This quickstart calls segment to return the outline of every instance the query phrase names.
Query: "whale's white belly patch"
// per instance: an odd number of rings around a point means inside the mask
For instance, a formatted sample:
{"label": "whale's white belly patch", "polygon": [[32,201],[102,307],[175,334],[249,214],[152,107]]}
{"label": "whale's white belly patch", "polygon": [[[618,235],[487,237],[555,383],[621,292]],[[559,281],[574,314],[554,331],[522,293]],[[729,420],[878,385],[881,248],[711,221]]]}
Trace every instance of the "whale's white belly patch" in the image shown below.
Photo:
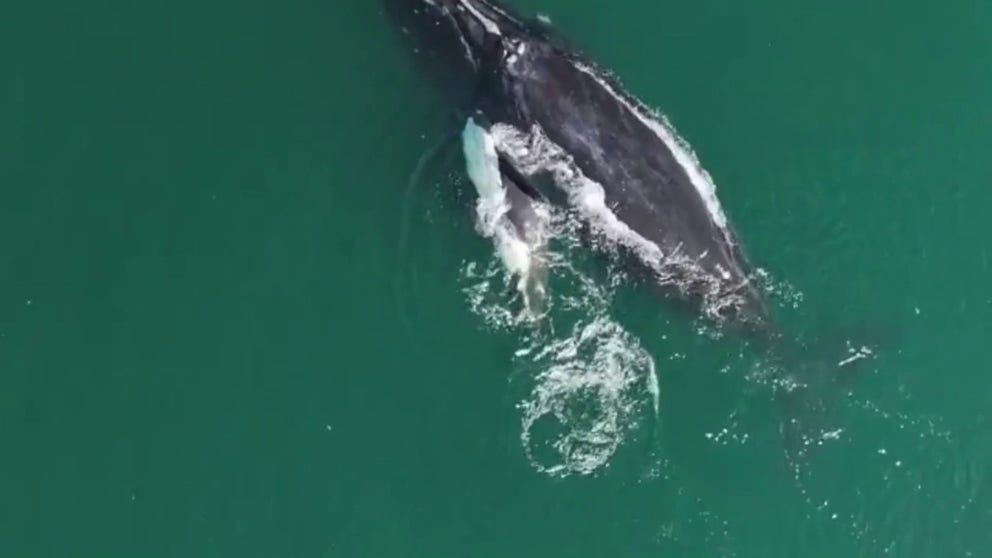
{"label": "whale's white belly patch", "polygon": [[526,224],[528,230],[519,230],[510,218],[511,206],[499,167],[499,161],[494,137],[469,117],[462,134],[466,171],[478,194],[476,209],[478,229],[483,236],[492,239],[498,254],[508,272],[518,277],[517,289],[523,297],[527,310],[533,310],[542,303],[536,297],[543,297],[545,287],[543,273],[544,257],[542,253],[546,245],[547,210],[536,201],[532,202],[535,218]]}

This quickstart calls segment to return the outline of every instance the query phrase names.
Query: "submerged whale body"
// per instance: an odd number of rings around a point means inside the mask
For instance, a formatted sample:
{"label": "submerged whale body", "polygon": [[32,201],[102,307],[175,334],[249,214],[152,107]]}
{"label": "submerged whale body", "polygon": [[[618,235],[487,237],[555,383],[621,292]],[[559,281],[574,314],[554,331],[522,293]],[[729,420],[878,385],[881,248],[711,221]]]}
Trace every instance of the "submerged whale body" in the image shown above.
{"label": "submerged whale body", "polygon": [[[720,205],[710,177],[668,123],[627,92],[609,74],[577,52],[541,22],[524,20],[491,0],[385,0],[387,11],[404,35],[414,40],[414,50],[429,64],[439,86],[466,110],[466,158],[472,158],[471,145],[491,145],[500,170],[495,182],[503,184],[503,210],[511,235],[532,262],[540,262],[544,239],[540,221],[531,217],[547,200],[563,199],[588,222],[592,230],[633,254],[659,283],[685,298],[699,302],[703,313],[714,320],[766,325],[767,309],[759,292],[749,280],[749,269],[737,238]],[[548,192],[543,185],[550,182],[558,192]],[[484,185],[471,176],[481,195]]]}

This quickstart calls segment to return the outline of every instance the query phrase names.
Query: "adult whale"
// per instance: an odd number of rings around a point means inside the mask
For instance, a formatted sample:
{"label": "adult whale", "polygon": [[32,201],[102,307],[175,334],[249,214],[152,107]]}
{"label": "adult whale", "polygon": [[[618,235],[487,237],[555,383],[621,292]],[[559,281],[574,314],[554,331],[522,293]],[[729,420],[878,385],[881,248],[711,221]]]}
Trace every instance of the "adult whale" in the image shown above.
{"label": "adult whale", "polygon": [[[852,346],[849,336],[842,336],[844,348],[820,337],[807,340],[775,331],[761,290],[749,280],[749,268],[739,241],[718,200],[712,179],[667,122],[622,88],[618,81],[541,22],[525,20],[491,0],[384,0],[388,12],[452,103],[461,108],[467,121],[463,135],[469,173],[481,195],[502,188],[502,231],[523,242],[510,243],[530,250],[531,269],[541,270],[541,244],[527,241],[543,238],[540,204],[564,199],[588,221],[593,231],[631,252],[660,285],[688,300],[696,302],[704,315],[719,323],[737,323],[766,350],[777,380],[773,384],[788,410],[781,424],[791,458],[802,457],[817,444],[815,431],[827,431],[822,424],[828,401],[842,391],[860,362],[872,357],[872,349]],[[545,291],[533,274],[520,280],[542,296]],[[810,358],[814,343],[834,356]]]}
{"label": "adult whale", "polygon": [[633,253],[659,283],[687,299],[697,301],[704,314],[720,322],[733,321],[766,326],[768,313],[760,291],[749,281],[749,270],[739,242],[717,198],[712,180],[669,124],[622,88],[616,79],[574,49],[541,22],[524,20],[491,0],[384,0],[388,12],[404,35],[408,36],[443,88],[466,112],[469,130],[480,130],[498,162],[511,201],[505,212],[510,216],[530,214],[529,204],[563,198],[587,220],[594,231]]}

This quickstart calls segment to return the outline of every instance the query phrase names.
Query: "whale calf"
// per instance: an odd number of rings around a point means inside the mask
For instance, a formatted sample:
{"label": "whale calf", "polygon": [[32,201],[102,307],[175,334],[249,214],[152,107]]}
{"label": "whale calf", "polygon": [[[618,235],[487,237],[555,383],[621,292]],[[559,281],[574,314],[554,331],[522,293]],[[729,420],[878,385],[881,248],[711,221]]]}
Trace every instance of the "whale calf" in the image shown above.
{"label": "whale calf", "polygon": [[[626,91],[612,75],[575,49],[540,20],[526,20],[491,0],[384,0],[386,10],[448,96],[464,111],[467,122],[465,141],[488,142],[501,170],[509,204],[507,213],[519,239],[524,238],[526,216],[535,205],[558,199],[580,214],[594,232],[632,254],[657,282],[685,299],[698,302],[703,314],[715,320],[765,325],[768,310],[760,292],[749,279],[749,268],[739,241],[718,200],[712,179],[666,120]],[[541,242],[529,243],[528,254],[539,254]],[[471,158],[471,145],[466,143],[466,156]],[[478,176],[470,176],[479,189]]]}

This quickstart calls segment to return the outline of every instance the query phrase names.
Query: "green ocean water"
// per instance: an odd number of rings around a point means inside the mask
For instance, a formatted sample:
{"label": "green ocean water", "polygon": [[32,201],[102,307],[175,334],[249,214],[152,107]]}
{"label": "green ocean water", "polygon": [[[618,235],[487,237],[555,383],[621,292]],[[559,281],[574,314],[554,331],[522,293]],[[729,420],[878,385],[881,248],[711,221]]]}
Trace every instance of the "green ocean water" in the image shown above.
{"label": "green ocean water", "polygon": [[[532,331],[493,320],[493,312],[513,306],[501,290],[491,243],[473,230],[472,193],[457,151],[443,141],[458,125],[415,68],[374,0],[137,4],[114,1],[34,3],[6,0],[0,14],[0,557],[105,557],[941,557],[992,556],[992,223],[992,6],[986,2],[791,2],[518,0],[520,11],[547,14],[564,34],[620,77],[630,91],[665,113],[698,154],[755,264],[768,272],[781,327],[792,334],[875,347],[875,354],[842,382],[820,381],[826,410],[806,416],[818,433],[798,475],[789,464],[779,423],[789,413],[764,379],[761,358],[730,335],[718,338],[641,285],[604,286],[594,257],[574,263],[603,300],[557,313],[563,323],[587,323],[597,316],[621,329],[621,347],[653,361],[660,391],[656,414],[643,382],[616,389],[618,354],[577,373],[607,378],[591,396],[543,376]],[[572,429],[612,416],[603,462],[587,470],[543,468],[560,457],[524,419],[542,395],[579,412]],[[479,284],[495,290],[479,305]]]}

